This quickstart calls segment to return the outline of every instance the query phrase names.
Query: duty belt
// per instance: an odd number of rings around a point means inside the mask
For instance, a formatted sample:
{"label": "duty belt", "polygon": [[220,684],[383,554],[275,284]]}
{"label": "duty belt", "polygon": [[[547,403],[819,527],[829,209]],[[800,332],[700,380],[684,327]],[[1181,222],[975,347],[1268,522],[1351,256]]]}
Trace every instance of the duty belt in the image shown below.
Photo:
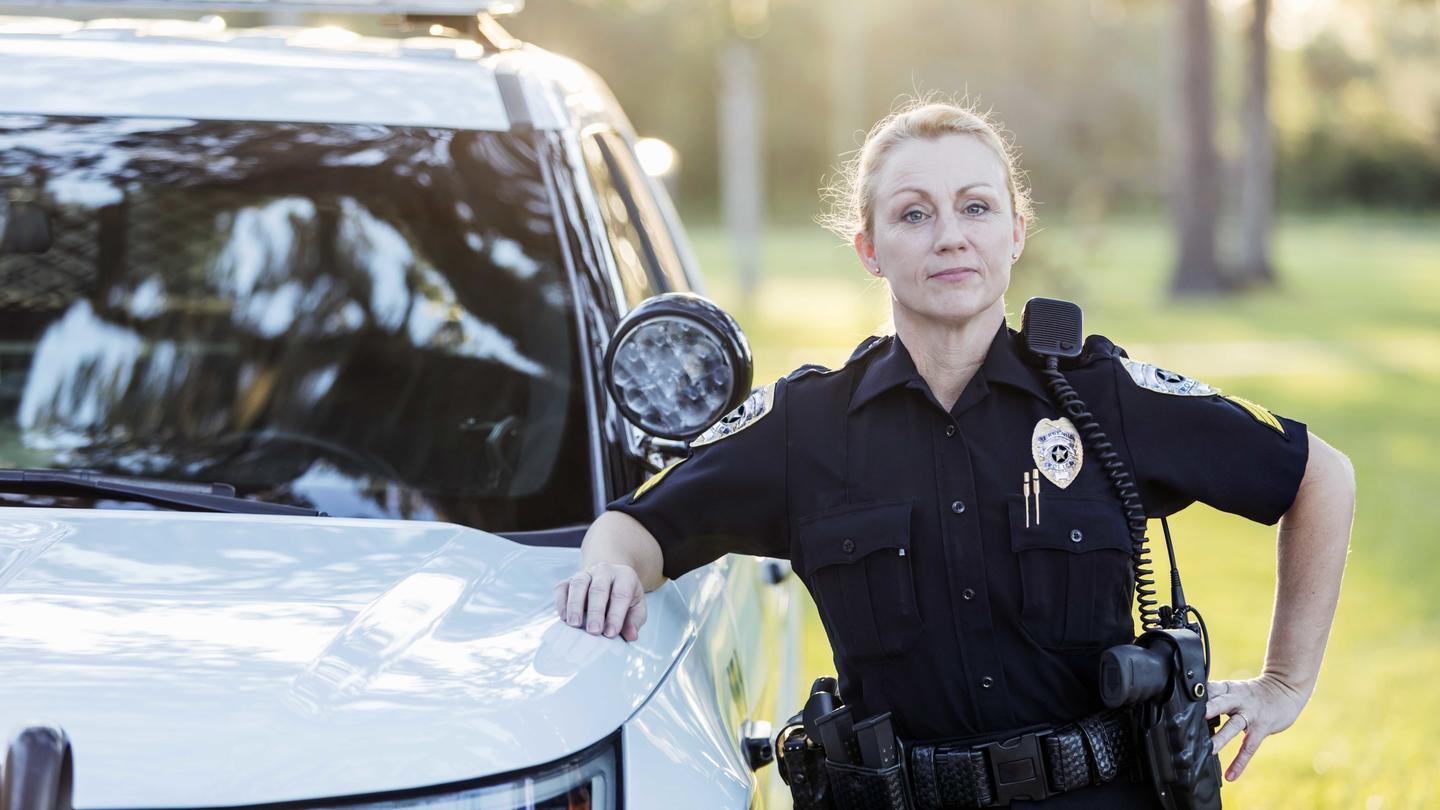
{"label": "duty belt", "polygon": [[1057,793],[1108,782],[1135,765],[1136,753],[1128,712],[1116,711],[1097,714],[1058,728],[1026,732],[994,742],[971,744],[924,743],[907,746],[911,787],[918,810],[937,808],[981,808],[1005,806],[1018,797],[1038,801]]}

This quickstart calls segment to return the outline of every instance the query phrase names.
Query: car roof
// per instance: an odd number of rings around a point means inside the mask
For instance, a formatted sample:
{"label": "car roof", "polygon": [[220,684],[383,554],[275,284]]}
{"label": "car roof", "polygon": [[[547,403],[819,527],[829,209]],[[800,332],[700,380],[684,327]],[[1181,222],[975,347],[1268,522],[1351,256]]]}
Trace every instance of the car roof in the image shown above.
{"label": "car roof", "polygon": [[389,37],[365,36],[338,27],[270,26],[234,29],[212,14],[198,19],[103,19],[84,21],[63,18],[0,16],[0,113],[367,124],[503,131],[526,125],[541,129],[581,128],[600,121],[632,133],[607,87],[583,65],[522,42],[504,44],[443,36]]}

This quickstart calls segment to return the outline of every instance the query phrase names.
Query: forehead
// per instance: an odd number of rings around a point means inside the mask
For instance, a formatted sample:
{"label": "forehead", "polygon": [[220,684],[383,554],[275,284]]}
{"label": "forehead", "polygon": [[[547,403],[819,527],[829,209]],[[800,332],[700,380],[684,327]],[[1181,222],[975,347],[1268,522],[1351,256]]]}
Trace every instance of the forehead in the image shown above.
{"label": "forehead", "polygon": [[947,196],[956,189],[984,182],[1000,192],[1007,188],[1005,169],[1000,157],[978,137],[965,134],[949,134],[936,138],[910,138],[895,146],[883,161],[876,186],[877,193],[883,199],[909,188],[918,188],[937,196]]}

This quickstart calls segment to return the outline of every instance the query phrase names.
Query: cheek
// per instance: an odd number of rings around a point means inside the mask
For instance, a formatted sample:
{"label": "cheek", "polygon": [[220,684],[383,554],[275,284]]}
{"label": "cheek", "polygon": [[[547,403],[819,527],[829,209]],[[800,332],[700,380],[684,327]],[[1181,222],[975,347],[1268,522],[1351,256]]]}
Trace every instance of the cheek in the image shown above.
{"label": "cheek", "polygon": [[1013,231],[1009,225],[1007,223],[993,225],[986,228],[984,233],[980,238],[981,243],[985,245],[987,252],[1004,253],[1008,254],[1013,251]]}
{"label": "cheek", "polygon": [[923,229],[919,227],[907,229],[889,229],[877,233],[874,244],[876,257],[881,266],[902,264],[909,264],[917,254],[922,255],[926,252],[928,243],[928,234],[922,233]]}

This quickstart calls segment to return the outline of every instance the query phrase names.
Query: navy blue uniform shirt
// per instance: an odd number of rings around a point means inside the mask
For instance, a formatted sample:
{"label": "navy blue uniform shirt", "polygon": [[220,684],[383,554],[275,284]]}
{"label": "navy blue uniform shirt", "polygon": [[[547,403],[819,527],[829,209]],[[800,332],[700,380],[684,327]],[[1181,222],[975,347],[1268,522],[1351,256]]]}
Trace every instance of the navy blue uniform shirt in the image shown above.
{"label": "navy blue uniform shirt", "polygon": [[[1131,542],[1118,498],[1089,446],[1064,489],[1041,476],[1038,499],[1023,495],[1024,474],[1039,468],[1033,448],[1039,422],[1062,417],[1047,391],[1039,362],[1027,358],[1015,333],[1002,323],[979,370],[949,411],[938,403],[897,336],[866,339],[841,369],[802,368],[762,390],[696,442],[692,455],[608,507],[634,516],[662,545],[665,575],[674,579],[729,552],[788,558],[814,598],[834,651],[843,697],[858,719],[889,710],[902,737],[912,739],[970,736],[1044,723],[1059,724],[1102,710],[1097,682],[1099,652],[1133,639]],[[1078,366],[1065,372],[1134,476],[1149,517],[1167,516],[1196,501],[1269,525],[1277,522],[1294,500],[1308,458],[1306,426],[1241,399],[1222,396],[1198,381],[1133,360],[1103,337],[1090,337]],[[1067,462],[1071,450],[1049,442],[1042,451]],[[1152,542],[1152,558],[1162,564],[1165,548]]]}

